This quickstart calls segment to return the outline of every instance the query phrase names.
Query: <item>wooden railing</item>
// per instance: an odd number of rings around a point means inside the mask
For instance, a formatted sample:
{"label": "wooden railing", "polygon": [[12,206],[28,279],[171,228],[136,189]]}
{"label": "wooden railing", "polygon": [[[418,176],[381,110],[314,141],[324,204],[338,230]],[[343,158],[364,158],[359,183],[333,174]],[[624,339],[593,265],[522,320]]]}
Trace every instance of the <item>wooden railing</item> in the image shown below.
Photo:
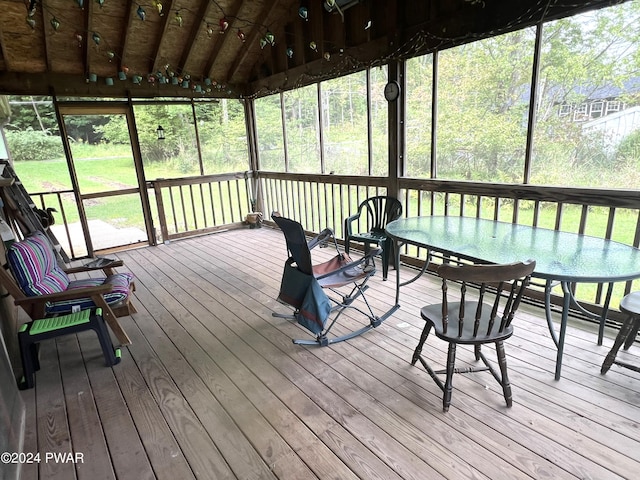
{"label": "wooden railing", "polygon": [[385,195],[387,191],[387,179],[383,177],[373,177],[295,174],[268,172],[260,172],[258,194],[261,195],[263,212],[268,219],[272,211],[277,211],[283,215],[300,221],[309,232],[318,232],[327,227],[332,228],[339,239],[344,238],[343,229],[344,220],[356,211],[359,204],[368,197],[376,195]]}
{"label": "wooden railing", "polygon": [[[257,206],[268,222],[271,211],[299,220],[309,232],[317,232],[330,226],[340,240],[344,239],[343,224],[345,218],[356,211],[358,205],[369,196],[387,194],[389,178],[261,172],[254,176],[244,172],[176,179],[160,179],[149,182],[150,193],[154,197],[163,241],[199,234],[242,225],[247,214]],[[398,181],[399,195],[404,207],[403,216],[434,215],[472,216],[590,235],[614,240],[638,247],[640,243],[640,196],[637,191],[550,187],[402,178]],[[605,285],[577,285],[576,296],[597,311],[604,301]],[[71,191],[32,194],[39,207],[54,206],[67,224],[62,198]],[[617,306],[617,300],[630,291],[640,289],[640,280],[616,284],[611,305]],[[404,262],[419,265],[426,253],[406,246],[402,252]]]}
{"label": "wooden railing", "polygon": [[[399,182],[399,195],[404,207],[403,216],[432,215],[472,216],[583,234],[610,239],[638,247],[640,243],[640,196],[637,191],[554,187],[401,178]],[[309,231],[316,232],[327,226],[333,228],[338,238],[343,239],[343,222],[366,197],[386,193],[388,179],[383,177],[358,177],[260,172],[259,176],[263,209],[266,215],[274,210],[300,221]],[[603,305],[606,286],[601,284],[581,284],[576,287],[575,296],[585,303],[587,309],[598,312]],[[612,306],[616,306],[620,298],[631,290],[640,288],[640,280],[618,283],[614,288]],[[427,254],[416,248],[405,247],[402,253],[405,262],[419,266]],[[553,300],[559,304],[561,296],[558,291]]]}
{"label": "wooden railing", "polygon": [[[400,183],[402,199],[406,216],[429,215],[448,215],[471,216],[589,235],[613,240],[638,247],[640,243],[640,196],[637,191],[534,186],[434,180],[402,179]],[[576,287],[576,297],[586,302],[601,306],[604,300],[606,287],[601,284],[581,284]],[[631,290],[640,288],[640,281],[636,280],[617,284],[614,289],[613,304]],[[420,252],[414,252],[418,257]]]}
{"label": "wooden railing", "polygon": [[210,232],[234,226],[242,225],[247,213],[251,211],[249,180],[243,172],[174,179],[159,179],[149,182],[154,194],[162,238],[165,242],[173,239]]}

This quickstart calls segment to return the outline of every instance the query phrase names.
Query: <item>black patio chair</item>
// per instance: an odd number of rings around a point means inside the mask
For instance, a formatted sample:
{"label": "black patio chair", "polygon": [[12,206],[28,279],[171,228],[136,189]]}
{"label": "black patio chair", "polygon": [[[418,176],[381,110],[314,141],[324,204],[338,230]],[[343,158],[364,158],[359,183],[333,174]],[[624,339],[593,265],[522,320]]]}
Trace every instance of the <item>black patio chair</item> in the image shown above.
{"label": "black patio chair", "polygon": [[[396,258],[392,251],[394,246],[392,239],[388,238],[384,229],[388,223],[399,218],[402,214],[402,205],[399,200],[393,197],[385,196],[376,196],[367,199],[359,205],[357,213],[347,218],[344,223],[345,247],[345,253],[349,254],[350,250],[350,242],[355,241],[363,243],[365,255],[367,255],[372,244],[380,246],[382,250],[383,280],[386,280],[388,275],[388,267],[390,258]],[[367,231],[363,232],[354,231],[353,223],[357,223],[362,215],[363,211],[366,211],[366,225]],[[393,265],[397,269],[398,265]]]}
{"label": "black patio chair", "polygon": [[[503,342],[513,334],[512,322],[535,266],[535,261],[530,261],[499,265],[461,265],[443,264],[437,270],[442,279],[442,303],[424,306],[421,310],[421,315],[426,323],[411,361],[412,366],[419,361],[443,392],[443,410],[448,412],[452,395],[452,381],[454,373],[469,373],[488,370],[502,387],[504,397],[508,407],[512,406],[512,394],[507,372],[507,366]],[[431,368],[422,355],[423,346],[432,328],[437,337],[449,343],[446,369],[435,371]],[[456,348],[458,344],[474,345],[475,361],[482,360],[484,366],[456,368]],[[497,355],[500,375],[493,368],[481,351],[481,345],[494,342]],[[449,283],[458,282],[461,286],[455,302],[450,300]],[[472,284],[479,285],[478,295],[473,298],[466,288]],[[445,384],[437,375],[446,374]]]}
{"label": "black patio chair", "polygon": [[[326,229],[308,242],[303,227],[299,222],[283,217],[274,211],[272,218],[282,231],[285,237],[289,257],[285,264],[278,300],[295,308],[293,314],[272,313],[274,317],[285,318],[296,321],[315,335],[315,340],[303,339],[293,339],[295,344],[325,346],[353,338],[369,330],[377,327],[399,307],[395,306],[380,316],[375,315],[364,294],[368,287],[367,283],[370,277],[375,274],[374,256],[380,253],[378,248],[371,250],[368,254],[356,261],[338,250],[338,245],[331,229]],[[348,309],[354,310],[365,316],[367,320],[366,325],[343,335],[329,337],[328,334],[339,318]],[[332,238],[337,253],[331,260],[313,265],[310,251],[318,245],[327,244]],[[353,305],[353,301],[360,298],[366,309]]]}

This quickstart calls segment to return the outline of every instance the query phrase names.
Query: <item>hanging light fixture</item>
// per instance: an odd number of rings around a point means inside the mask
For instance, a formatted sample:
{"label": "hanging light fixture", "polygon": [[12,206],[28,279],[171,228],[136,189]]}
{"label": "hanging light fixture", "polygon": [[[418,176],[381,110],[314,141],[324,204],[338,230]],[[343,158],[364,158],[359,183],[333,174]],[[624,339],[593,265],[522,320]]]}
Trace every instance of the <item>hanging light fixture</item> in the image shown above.
{"label": "hanging light fixture", "polygon": [[163,127],[160,125],[159,125],[156,131],[158,140],[164,140],[165,138],[165,133]]}

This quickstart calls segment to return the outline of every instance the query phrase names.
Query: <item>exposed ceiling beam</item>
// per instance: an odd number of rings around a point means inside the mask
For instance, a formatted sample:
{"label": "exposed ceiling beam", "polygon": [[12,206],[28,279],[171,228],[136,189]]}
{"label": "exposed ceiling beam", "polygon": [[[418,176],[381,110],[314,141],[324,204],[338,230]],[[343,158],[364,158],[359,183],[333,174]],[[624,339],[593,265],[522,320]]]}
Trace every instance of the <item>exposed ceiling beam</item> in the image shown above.
{"label": "exposed ceiling beam", "polygon": [[46,19],[43,11],[42,16],[43,17],[42,22],[44,29],[45,48],[46,62],[46,67],[47,71],[52,71],[52,47],[51,43],[52,37],[56,31],[52,26],[51,21],[55,16],[50,19]]}
{"label": "exposed ceiling beam", "polygon": [[84,66],[84,70],[85,74],[89,74],[91,71],[91,52],[89,46],[89,42],[92,41],[93,27],[93,9],[94,1],[89,1],[84,4],[83,10],[84,14],[84,26],[85,24],[84,32],[77,32],[84,36],[84,40],[82,43]]}
{"label": "exposed ceiling beam", "polygon": [[[261,32],[260,27],[264,25],[269,17],[270,18],[273,12],[277,6],[277,2],[272,2],[266,1],[264,7],[260,14],[255,21],[255,26],[246,42],[249,45],[254,45],[259,41],[259,37],[267,32]],[[244,47],[239,53],[227,73],[226,78],[227,82],[231,81],[237,71],[246,59],[249,51],[245,44]]]}
{"label": "exposed ceiling beam", "polygon": [[169,27],[169,21],[172,16],[170,13],[174,4],[173,0],[169,0],[167,5],[163,5],[163,13],[161,19],[162,26],[161,33],[156,44],[155,51],[152,64],[151,63],[149,72],[155,72],[159,70],[162,63],[162,59],[160,53],[162,45],[162,41],[165,37],[167,31]]}
{"label": "exposed ceiling beam", "polygon": [[130,37],[129,33],[136,14],[134,7],[137,9],[137,4],[134,3],[134,0],[127,0],[127,8],[126,6],[127,17],[125,22],[123,22],[123,29],[121,33],[122,43],[122,50],[119,55],[120,61],[119,70],[122,70],[123,67],[127,65],[127,60],[126,55],[129,50]]}
{"label": "exposed ceiling beam", "polygon": [[[233,41],[229,38],[234,35],[230,35],[231,31],[235,30],[238,22],[237,16],[243,5],[244,5],[244,1],[240,2],[234,2],[232,6],[233,9],[225,12],[226,17],[230,24],[228,29],[224,36],[223,40],[216,42],[208,61],[203,70],[208,77],[212,77],[214,63],[224,45],[228,42]],[[236,37],[235,41],[239,41]]]}
{"label": "exposed ceiling beam", "polygon": [[[178,64],[178,71],[182,72],[187,64],[194,51],[200,32],[208,26],[203,21],[199,21],[192,25],[187,45]],[[208,17],[214,7],[214,3],[209,0],[202,0],[199,7],[196,19],[204,19]]]}

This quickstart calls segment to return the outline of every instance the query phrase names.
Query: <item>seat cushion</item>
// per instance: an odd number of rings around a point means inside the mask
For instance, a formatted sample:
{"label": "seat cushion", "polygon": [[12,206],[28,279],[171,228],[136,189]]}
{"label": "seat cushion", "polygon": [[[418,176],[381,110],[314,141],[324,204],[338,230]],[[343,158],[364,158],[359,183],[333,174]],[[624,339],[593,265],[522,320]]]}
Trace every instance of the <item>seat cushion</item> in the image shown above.
{"label": "seat cushion", "polygon": [[49,241],[42,233],[38,232],[31,236],[10,246],[7,252],[7,257],[10,268],[21,290],[28,296],[36,296],[66,291],[70,281],[67,275],[58,264]]}
{"label": "seat cushion", "polygon": [[[112,291],[105,294],[103,296],[107,304],[111,305],[116,304],[128,298],[130,291],[130,285],[133,279],[133,275],[125,272],[112,275],[105,278],[93,278],[70,281],[68,288],[69,290],[74,289],[98,286],[105,284],[111,284],[113,287]],[[94,301],[87,297],[78,299],[68,300],[47,304],[46,309],[47,314],[60,313],[66,313],[71,312],[73,306],[78,305],[81,310],[95,306]]]}

